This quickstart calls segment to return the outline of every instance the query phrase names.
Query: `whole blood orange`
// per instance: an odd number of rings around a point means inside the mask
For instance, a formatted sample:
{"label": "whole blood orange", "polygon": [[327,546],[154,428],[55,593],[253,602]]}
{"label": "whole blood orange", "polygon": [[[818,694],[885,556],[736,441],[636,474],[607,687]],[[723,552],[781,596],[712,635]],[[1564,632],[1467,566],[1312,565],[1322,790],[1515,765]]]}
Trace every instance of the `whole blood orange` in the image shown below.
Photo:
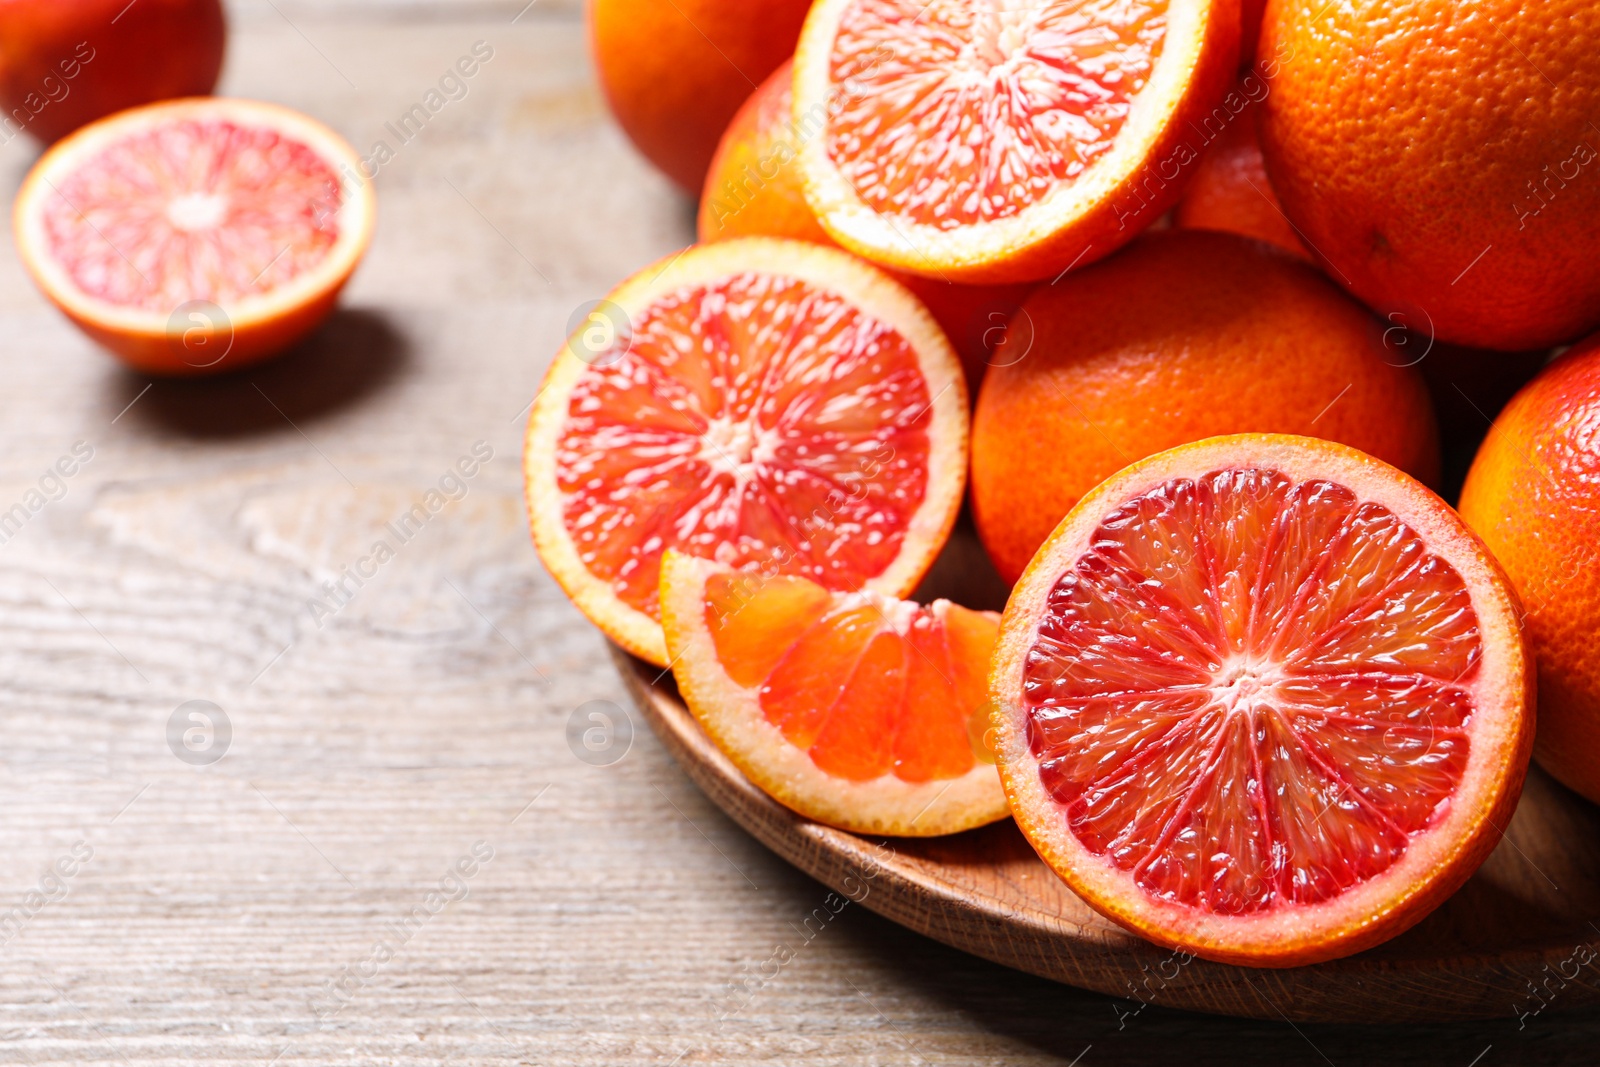
{"label": "whole blood orange", "polygon": [[746,238],[693,248],[641,272],[609,294],[558,354],[532,407],[525,453],[526,495],[534,544],[546,566],[576,604],[608,637],[639,656],[663,666],[669,661],[659,621],[659,569],[663,552],[673,548],[737,567],[771,567],[833,589],[903,597],[913,589],[947,538],[964,493],[968,404],[958,361],[941,331],[914,297],[882,272],[838,249],[801,242]]}
{"label": "whole blood orange", "polygon": [[217,80],[225,51],[226,27],[221,0],[0,0],[0,127],[6,138],[20,128],[48,144],[89,122],[127,108],[167,99],[210,94]]}
{"label": "whole blood orange", "polygon": [[[705,243],[742,236],[784,237],[835,245],[806,203],[797,160],[799,148],[815,131],[792,120],[792,66],[787,61],[746,101],[727,128],[707,175],[698,213],[698,238]],[[953,343],[962,362],[970,394],[974,397],[992,351],[1032,287],[1030,283],[986,286],[964,285],[933,277],[890,272],[923,301]]]}
{"label": "whole blood orange", "polygon": [[1262,143],[1268,170],[1288,216],[1341,283],[1382,313],[1405,316],[1406,325],[1454,343],[1500,349],[1536,349],[1572,339],[1600,323],[1600,135],[1593,124],[1600,111],[1600,7],[1591,0],[1485,0],[1466,6],[1452,0],[1369,0],[1331,5],[1322,0],[1276,0],[1267,9],[1261,53],[1285,57],[1263,104]]}
{"label": "whole blood orange", "polygon": [[1418,921],[1464,883],[1499,840],[1520,795],[1533,735],[1532,672],[1514,594],[1488,551],[1443,501],[1402,472],[1346,447],[1310,438],[1242,434],[1182,446],[1129,466],[1081,500],[1035,557],[1006,607],[990,679],[1002,778],[1018,825],[1050,866],[1093,908],[1153,941],[1209,959],[1248,966],[1296,967],[1349,954],[1386,940]]}
{"label": "whole blood orange", "polygon": [[1000,618],[993,612],[972,612],[942,599],[926,606],[866,592],[832,592],[806,578],[767,571],[741,571],[669,550],[662,563],[661,609],[667,645],[681,694],[711,739],[750,780],[780,802],[809,818],[858,833],[927,836],[956,832],[1003,818],[1008,807],[990,749],[986,676]]}
{"label": "whole blood orange", "polygon": [[747,96],[793,51],[811,0],[589,0],[588,10],[593,58],[611,111],[639,151],[687,192],[698,193],[723,130]]}
{"label": "whole blood orange", "polygon": [[1311,258],[1282,210],[1266,172],[1256,131],[1256,108],[1252,105],[1237,115],[1194,164],[1195,174],[1174,212],[1174,221],[1178,227],[1238,233],[1268,242],[1302,259]]}
{"label": "whole blood orange", "polygon": [[78,130],[49,149],[28,174],[15,202],[13,228],[22,261],[43,292],[85,332],[135,368],[148,373],[190,375],[230,371],[278,353],[325,319],[372,239],[376,199],[356,153],[339,136],[311,118],[275,105],[235,99],[189,98],[123,111]]}
{"label": "whole blood orange", "polygon": [[1190,142],[1236,76],[1239,0],[820,0],[809,14],[795,60],[795,121],[818,130],[799,150],[808,201],[826,230],[842,245],[885,266],[955,281],[992,283],[1040,280],[1108,254],[1161,216],[1180,194],[1196,151]]}
{"label": "whole blood orange", "polygon": [[1559,781],[1600,803],[1600,548],[1600,340],[1597,336],[1559,358],[1514,397],[1500,415],[1474,460],[1461,495],[1460,513],[1491,548],[1514,582],[1527,609],[1527,626],[1538,667],[1540,710],[1536,757]]}
{"label": "whole blood orange", "polygon": [[1000,344],[977,403],[973,426],[972,496],[979,533],[1002,576],[1013,581],[1064,514],[1092,487],[1128,463],[1175,445],[1221,434],[1254,431],[1317,435],[1358,447],[1429,482],[1437,476],[1439,460],[1437,434],[1426,390],[1417,372],[1386,346],[1380,324],[1311,267],[1237,235],[1190,230],[1150,234],[1111,259],[1039,289],[1024,306],[1031,328],[1031,349],[1011,335]]}

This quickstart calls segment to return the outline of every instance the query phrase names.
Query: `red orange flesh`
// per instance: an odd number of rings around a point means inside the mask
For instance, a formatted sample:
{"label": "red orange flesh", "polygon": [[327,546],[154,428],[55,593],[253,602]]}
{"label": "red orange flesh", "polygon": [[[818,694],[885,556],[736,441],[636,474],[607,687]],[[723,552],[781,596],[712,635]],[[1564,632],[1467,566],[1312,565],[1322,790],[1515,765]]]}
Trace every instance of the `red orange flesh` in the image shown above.
{"label": "red orange flesh", "polygon": [[991,678],[1003,773],[1019,822],[1044,857],[1091,904],[1148,938],[1213,959],[1262,966],[1298,965],[1347,954],[1392,936],[1421,918],[1470,875],[1499,838],[1520,790],[1532,736],[1531,676],[1515,598],[1489,553],[1445,504],[1407,476],[1349,448],[1307,438],[1246,435],[1183,446],[1134,465],[1084,498],[1037,556],[1012,596]]}
{"label": "red orange flesh", "polygon": [[[664,665],[667,657],[657,621],[661,553],[673,547],[736,567],[771,564],[832,589],[867,589],[895,597],[909,592],[945,541],[964,487],[967,423],[960,364],[926,310],[891,278],[839,250],[798,242],[746,239],[700,247],[644,272],[612,293],[599,317],[582,326],[552,365],[530,420],[526,467],[534,539],[548,567],[593,621],[631,651]],[[608,338],[585,348],[598,325]]]}
{"label": "red orange flesh", "polygon": [[669,551],[662,566],[662,614],[672,666],[685,700],[714,741],[746,776],[782,803],[811,818],[858,832],[921,836],[952,832],[1001,818],[1007,809],[988,743],[988,707],[985,677],[998,626],[996,613],[973,612],[943,600],[926,606],[870,593],[832,593],[809,579],[767,571],[742,571]]}

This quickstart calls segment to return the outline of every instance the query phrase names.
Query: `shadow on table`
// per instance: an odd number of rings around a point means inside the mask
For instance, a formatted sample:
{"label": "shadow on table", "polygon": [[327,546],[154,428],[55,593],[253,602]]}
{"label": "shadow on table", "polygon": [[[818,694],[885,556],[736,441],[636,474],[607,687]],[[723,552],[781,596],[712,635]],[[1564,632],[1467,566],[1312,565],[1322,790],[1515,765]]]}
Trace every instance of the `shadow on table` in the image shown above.
{"label": "shadow on table", "polygon": [[898,980],[984,1029],[1081,1067],[1175,1063],[1200,1067],[1244,1067],[1248,1065],[1309,1064],[1360,1067],[1542,1065],[1592,1063],[1594,1045],[1600,1038],[1600,1011],[1558,1013],[1554,1008],[1520,1027],[1508,1008],[1505,1019],[1430,1025],[1350,1026],[1233,1019],[1146,1006],[1073,988],[1004,968],[926,939],[863,909],[852,909],[845,928],[877,966],[894,970]]}
{"label": "shadow on table", "polygon": [[111,411],[127,408],[125,420],[196,438],[228,438],[280,432],[305,424],[358,403],[384,389],[403,369],[412,356],[405,337],[382,313],[358,308],[339,308],[308,337],[277,359],[211,378],[157,378],[125,372],[112,383]]}

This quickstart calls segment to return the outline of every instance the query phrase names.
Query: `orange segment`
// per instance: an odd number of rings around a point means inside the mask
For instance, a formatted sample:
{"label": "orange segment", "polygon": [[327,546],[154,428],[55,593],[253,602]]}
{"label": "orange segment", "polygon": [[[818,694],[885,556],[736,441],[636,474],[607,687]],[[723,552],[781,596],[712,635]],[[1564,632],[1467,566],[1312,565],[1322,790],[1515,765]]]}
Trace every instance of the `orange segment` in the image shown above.
{"label": "orange segment", "polygon": [[706,624],[716,644],[718,656],[734,680],[742,686],[753,686],[771,674],[787,649],[812,627],[829,605],[827,590],[802,578],[779,576],[764,580],[758,575],[741,572],[711,576],[706,588]]}
{"label": "orange segment", "polygon": [[826,709],[821,728],[807,750],[813,763],[825,774],[854,781],[869,781],[894,771],[893,755],[902,711],[906,704],[906,643],[894,632],[879,632],[872,637],[848,674],[837,700]]}
{"label": "orange segment", "polygon": [[1105,255],[1162,214],[1176,199],[1194,153],[1190,123],[1212,109],[1233,77],[1238,51],[1238,0],[819,0],[809,14],[795,61],[795,124],[816,135],[799,150],[808,201],[830,236],[852,250],[897,269],[958,281],[1013,282],[1042,278]]}
{"label": "orange segment", "polygon": [[1247,435],[1187,445],[1133,465],[1084,499],[1036,556],[1009,603],[991,677],[1006,785],[1021,825],[1044,857],[1088,902],[1147,937],[1214,959],[1258,965],[1294,965],[1346,954],[1413,924],[1469,876],[1497,839],[1519,791],[1532,733],[1528,665],[1514,599],[1494,562],[1448,507],[1410,478],[1350,448],[1305,438]]}
{"label": "orange segment", "polygon": [[230,370],[276,353],[304,335],[326,316],[370,241],[374,216],[374,193],[353,150],[331,130],[286,108],[250,101],[195,97],[131,109],[85,127],[50,148],[31,172],[16,202],[14,228],[25,265],[46,295],[91,336],[142,371],[193,374]]}
{"label": "orange segment", "polygon": [[869,590],[896,597],[911,590],[947,537],[964,489],[967,421],[960,367],[946,339],[916,299],[887,276],[843,252],[812,244],[754,238],[697,247],[626,282],[581,326],[552,365],[530,417],[525,465],[531,525],[540,556],[580,609],[620,645],[661,665],[668,660],[657,620],[661,553],[672,548],[769,574],[801,575],[829,590]]}
{"label": "orange segment", "polygon": [[718,563],[670,551],[663,557],[661,603],[667,644],[681,693],[708,734],[748,778],[784,804],[811,818],[861,832],[920,836],[964,830],[1004,816],[1007,807],[984,730],[973,730],[974,722],[988,722],[988,696],[981,682],[998,632],[998,617],[938,601],[926,607],[876,594],[831,592],[803,577],[736,572]]}
{"label": "orange segment", "polygon": [[820,735],[832,710],[843,698],[881,624],[877,615],[864,605],[833,614],[822,624],[813,627],[785,651],[771,674],[758,681],[758,699],[766,720],[781,730],[787,742],[801,749],[809,750]]}

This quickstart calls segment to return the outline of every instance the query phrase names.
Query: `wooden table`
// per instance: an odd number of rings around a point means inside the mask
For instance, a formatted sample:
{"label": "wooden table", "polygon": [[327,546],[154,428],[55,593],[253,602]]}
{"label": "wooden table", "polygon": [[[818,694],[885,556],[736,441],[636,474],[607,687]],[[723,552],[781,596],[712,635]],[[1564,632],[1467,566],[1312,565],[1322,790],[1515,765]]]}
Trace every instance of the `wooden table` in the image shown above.
{"label": "wooden table", "polygon": [[[0,252],[0,512],[21,499],[77,441],[94,456],[0,548],[0,840],[8,860],[0,889],[0,1060],[7,1063],[942,1064],[1198,1063],[1491,1065],[1592,1062],[1600,1017],[1562,1015],[1559,996],[1540,1017],[1471,1026],[1367,1030],[1236,1022],[1135,1006],[1004,971],[848,907],[809,941],[801,924],[827,894],[735,828],[687,780],[626,704],[602,642],[544,575],[524,532],[518,468],[523,409],[577,306],[692,236],[692,207],[640,161],[608,121],[588,68],[577,1],[260,0],[236,8],[224,90],[282,102],[325,119],[364,151],[479,39],[495,50],[482,72],[381,171],[379,235],[339,314],[304,350],[251,374],[207,383],[152,382],[123,372],[51,311],[26,280],[8,241]],[[465,489],[336,611],[322,589],[479,442],[493,453]],[[214,703],[232,728],[222,759],[220,732],[169,745],[169,722],[186,701]],[[13,193],[35,152],[20,139],[0,150],[0,175]],[[612,738],[581,736],[594,710],[613,718]]]}

